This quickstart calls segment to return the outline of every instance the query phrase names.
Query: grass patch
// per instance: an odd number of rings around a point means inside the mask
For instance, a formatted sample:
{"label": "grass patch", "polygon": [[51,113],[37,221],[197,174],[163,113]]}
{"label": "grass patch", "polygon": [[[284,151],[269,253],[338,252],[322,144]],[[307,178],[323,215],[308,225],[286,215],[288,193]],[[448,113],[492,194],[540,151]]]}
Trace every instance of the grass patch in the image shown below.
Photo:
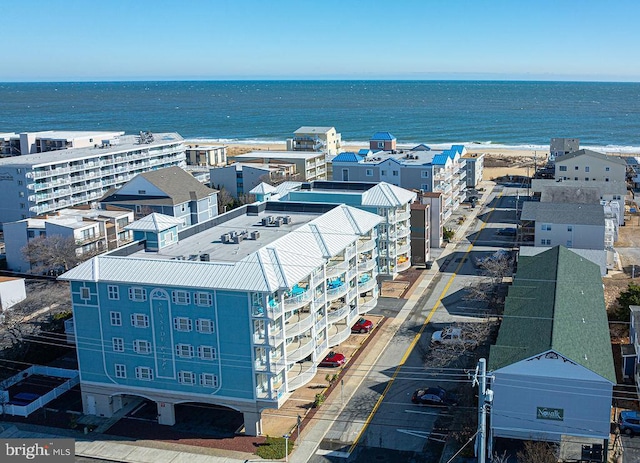
{"label": "grass patch", "polygon": [[[285,439],[281,437],[271,437],[267,436],[265,443],[260,445],[257,450],[256,453],[258,456],[264,459],[280,459],[284,458],[285,454]],[[290,454],[293,448],[293,441],[289,438],[288,447],[288,453]]]}

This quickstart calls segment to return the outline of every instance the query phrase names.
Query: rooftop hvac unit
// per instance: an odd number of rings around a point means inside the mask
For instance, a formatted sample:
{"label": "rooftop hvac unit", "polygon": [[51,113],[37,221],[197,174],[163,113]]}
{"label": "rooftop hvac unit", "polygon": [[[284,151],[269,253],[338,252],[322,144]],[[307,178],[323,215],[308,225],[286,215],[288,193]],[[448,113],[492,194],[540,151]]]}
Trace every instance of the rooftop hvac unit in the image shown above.
{"label": "rooftop hvac unit", "polygon": [[290,224],[292,221],[292,217],[287,215],[282,217],[284,225],[285,224]]}
{"label": "rooftop hvac unit", "polygon": [[243,235],[239,234],[235,234],[237,235],[233,236],[233,243],[237,244],[241,242],[243,239]]}
{"label": "rooftop hvac unit", "polygon": [[255,240],[259,239],[260,236],[260,232],[258,231],[252,231],[250,235],[250,239]]}
{"label": "rooftop hvac unit", "polygon": [[276,227],[280,227],[284,222],[284,218],[282,217],[277,217],[274,224]]}
{"label": "rooftop hvac unit", "polygon": [[273,216],[266,216],[262,218],[262,225],[264,226],[268,226],[272,224],[274,220]]}
{"label": "rooftop hvac unit", "polygon": [[231,235],[227,233],[228,234],[225,234],[221,235],[221,239],[223,243],[230,243],[231,241]]}
{"label": "rooftop hvac unit", "polygon": [[210,254],[208,253],[202,253],[204,254],[200,254],[200,261],[204,261],[206,262],[210,261]]}

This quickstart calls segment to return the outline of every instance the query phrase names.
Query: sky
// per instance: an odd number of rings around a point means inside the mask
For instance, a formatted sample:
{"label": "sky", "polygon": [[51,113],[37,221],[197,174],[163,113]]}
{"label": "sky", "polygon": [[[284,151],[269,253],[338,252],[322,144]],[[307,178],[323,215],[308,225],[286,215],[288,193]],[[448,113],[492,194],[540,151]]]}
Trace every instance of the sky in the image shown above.
{"label": "sky", "polygon": [[640,81],[640,36],[637,22],[640,17],[639,0],[470,0],[209,0],[0,0],[2,14],[0,82],[43,81],[184,80],[334,79],[404,79]]}

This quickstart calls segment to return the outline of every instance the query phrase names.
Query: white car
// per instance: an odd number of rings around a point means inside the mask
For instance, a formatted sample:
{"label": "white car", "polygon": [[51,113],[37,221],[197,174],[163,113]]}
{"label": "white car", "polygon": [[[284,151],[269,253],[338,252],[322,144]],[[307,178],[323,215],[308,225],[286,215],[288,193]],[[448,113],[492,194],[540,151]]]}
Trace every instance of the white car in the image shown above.
{"label": "white car", "polygon": [[448,344],[463,341],[462,332],[461,328],[454,328],[450,327],[448,328],[434,332],[431,339],[431,345],[442,344]]}

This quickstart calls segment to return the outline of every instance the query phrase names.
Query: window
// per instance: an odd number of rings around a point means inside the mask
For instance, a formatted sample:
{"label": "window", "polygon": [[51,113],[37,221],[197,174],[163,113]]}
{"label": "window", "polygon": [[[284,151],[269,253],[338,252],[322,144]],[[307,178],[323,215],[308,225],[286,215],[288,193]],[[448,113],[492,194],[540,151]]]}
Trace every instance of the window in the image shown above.
{"label": "window", "polygon": [[605,172],[609,172],[610,171],[610,167],[605,167]]}
{"label": "window", "polygon": [[198,346],[198,356],[200,359],[207,360],[214,360],[216,357],[216,350],[214,347],[208,346]]}
{"label": "window", "polygon": [[149,381],[153,380],[153,371],[151,368],[147,367],[136,367],[135,371],[136,373],[136,378],[142,380]]}
{"label": "window", "polygon": [[141,195],[146,195],[146,190],[138,190],[138,194]]}
{"label": "window", "polygon": [[150,354],[151,352],[151,345],[149,341],[143,340],[135,340],[133,344],[134,350],[136,353],[141,354]]}
{"label": "window", "polygon": [[124,352],[124,339],[115,337],[112,340],[113,351],[116,352]]}
{"label": "window", "polygon": [[20,209],[25,209],[25,203],[20,203]]}
{"label": "window", "polygon": [[205,387],[209,387],[216,388],[218,387],[218,378],[216,375],[208,373],[202,373],[200,376],[200,384]]}
{"label": "window", "polygon": [[19,182],[17,182],[19,186],[22,186],[23,185],[23,181],[19,180],[17,181]]}
{"label": "window", "polygon": [[180,290],[175,290],[177,291],[172,291],[172,299],[173,303],[181,305],[188,305],[190,302],[190,296],[189,292]]}
{"label": "window", "polygon": [[571,248],[572,246],[572,240],[567,240],[566,245],[567,248]]}
{"label": "window", "polygon": [[546,231],[551,231],[552,227],[551,228],[551,224],[542,224],[541,226],[541,230]]}
{"label": "window", "polygon": [[579,170],[579,166],[575,166],[574,169],[575,170]]}
{"label": "window", "polygon": [[183,384],[187,384],[191,385],[195,384],[195,375],[193,372],[187,371],[180,371],[178,375],[179,382]]}
{"label": "window", "polygon": [[198,332],[208,334],[213,333],[214,329],[214,325],[212,320],[208,319],[200,319],[196,320],[196,329]]}
{"label": "window", "polygon": [[609,178],[605,178],[605,182],[609,182]]}
{"label": "window", "polygon": [[393,170],[392,173],[393,176],[397,176],[399,175],[399,171],[395,170]]}
{"label": "window", "polygon": [[149,318],[147,315],[143,314],[136,313],[131,315],[131,322],[132,326],[139,328],[147,328],[149,325]]}
{"label": "window", "polygon": [[377,144],[378,148],[383,149],[384,149],[384,143],[383,141],[379,141]]}
{"label": "window", "polygon": [[430,190],[429,189],[429,185],[427,184],[422,184],[421,186],[421,190],[426,191]]}
{"label": "window", "polygon": [[81,287],[80,290],[80,298],[85,301],[90,299],[91,295],[90,292],[90,288],[86,287]]}
{"label": "window", "polygon": [[107,290],[108,288],[108,299],[113,300],[119,300],[119,287],[115,285],[108,285]]}
{"label": "window", "polygon": [[21,197],[21,198],[25,196],[24,192],[22,191],[19,192],[19,197]]}
{"label": "window", "polygon": [[381,176],[386,176],[386,170],[381,170]]}
{"label": "window", "polygon": [[176,354],[178,357],[187,358],[192,358],[194,353],[194,350],[192,345],[186,344],[177,344],[176,347]]}
{"label": "window", "polygon": [[366,169],[366,171],[365,175],[370,177],[373,176],[373,169]]}
{"label": "window", "polygon": [[116,378],[126,378],[126,368],[124,364],[116,364],[114,365],[115,369],[115,374]]}
{"label": "window", "polygon": [[28,230],[27,233],[28,238],[34,238],[35,236],[35,232],[32,230]]}
{"label": "window", "polygon": [[549,239],[541,239],[541,245],[551,245],[551,240]]}
{"label": "window", "polygon": [[429,178],[429,171],[422,171],[421,173],[421,177],[424,178]]}
{"label": "window", "polygon": [[567,225],[567,230],[568,232],[572,232],[573,230],[573,228],[570,224],[568,227]]}
{"label": "window", "polygon": [[177,317],[175,318],[174,319],[174,329],[178,331],[191,331],[192,329],[192,323],[191,319],[184,317]]}
{"label": "window", "polygon": [[585,181],[589,181],[589,177],[585,177]]}
{"label": "window", "polygon": [[207,307],[212,305],[212,296],[210,293],[202,292],[198,292],[194,293],[194,303],[199,306],[203,306]]}
{"label": "window", "polygon": [[136,287],[132,287],[130,288],[129,289],[129,299],[133,301],[146,301],[147,297],[145,288]]}
{"label": "window", "polygon": [[577,181],[578,181],[578,177],[574,177],[574,180]]}
{"label": "window", "polygon": [[559,171],[564,172],[568,171],[567,170],[567,166],[562,165],[560,166],[559,167]]}
{"label": "window", "polygon": [[585,166],[585,172],[590,172],[590,168],[589,166]]}
{"label": "window", "polygon": [[110,314],[110,322],[112,326],[120,326],[122,325],[121,312],[111,311]]}

